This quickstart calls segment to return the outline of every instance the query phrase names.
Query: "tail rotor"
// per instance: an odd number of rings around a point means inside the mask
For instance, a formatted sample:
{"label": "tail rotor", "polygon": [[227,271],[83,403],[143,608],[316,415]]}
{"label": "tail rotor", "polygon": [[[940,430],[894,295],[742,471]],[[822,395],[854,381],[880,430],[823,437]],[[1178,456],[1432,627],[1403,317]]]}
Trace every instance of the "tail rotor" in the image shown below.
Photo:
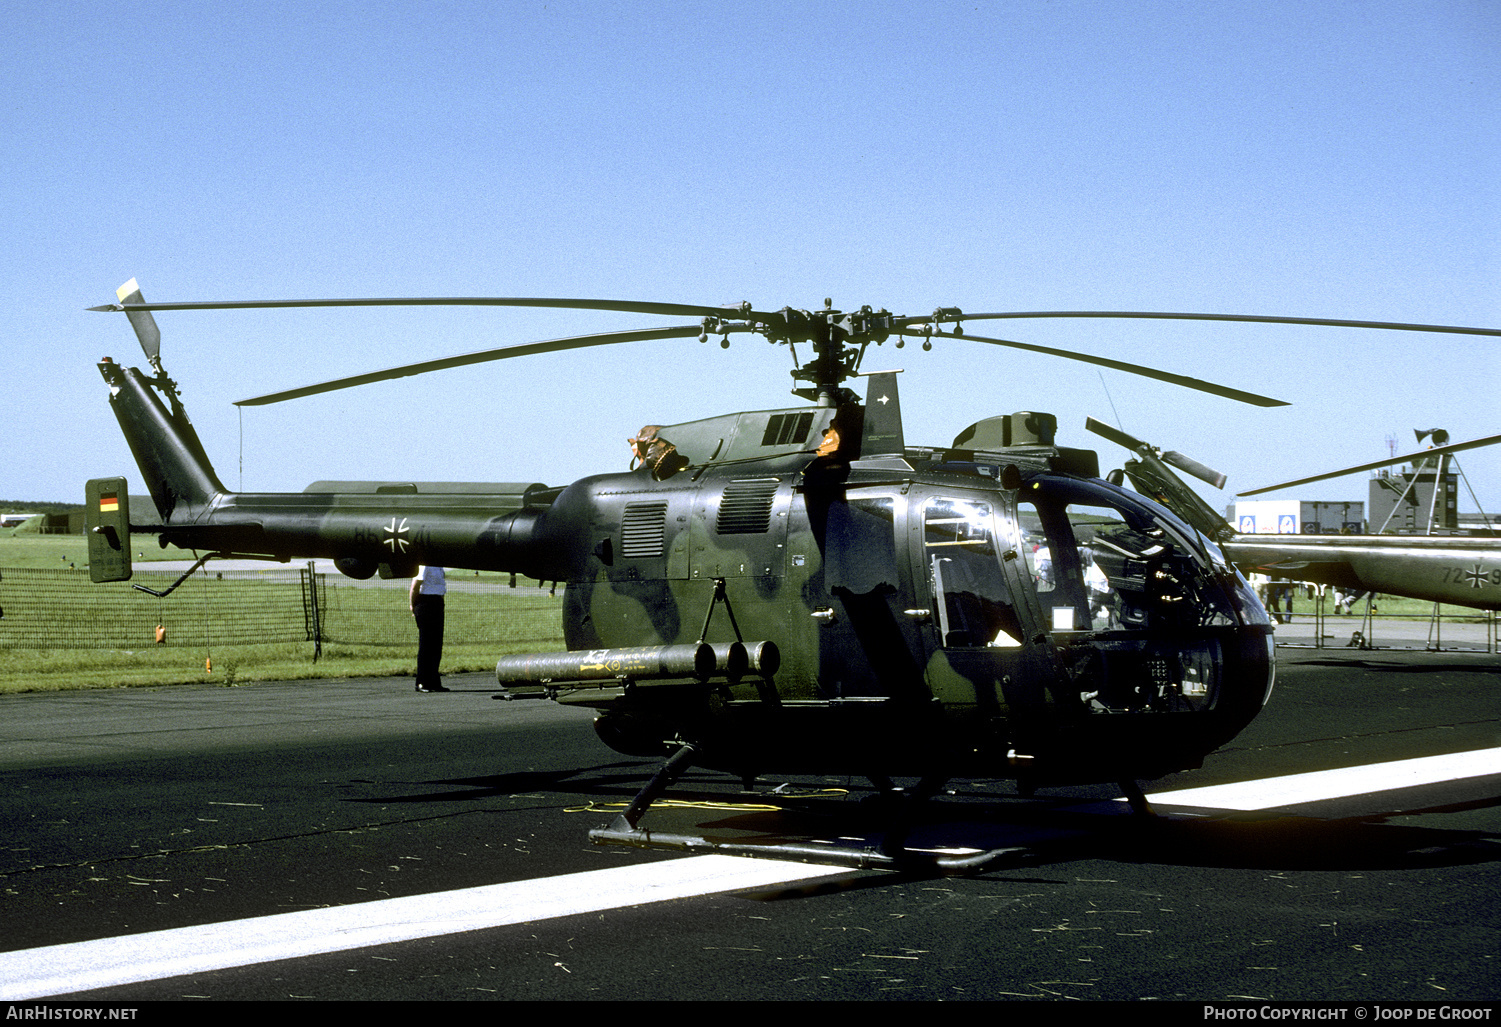
{"label": "tail rotor", "polygon": [[[119,302],[127,307],[125,313],[151,366],[158,375],[164,374],[160,359],[160,331],[150,310],[140,310],[128,309],[129,305],[139,305],[145,302],[135,278],[133,278],[116,290]],[[113,308],[90,308],[108,310]]]}

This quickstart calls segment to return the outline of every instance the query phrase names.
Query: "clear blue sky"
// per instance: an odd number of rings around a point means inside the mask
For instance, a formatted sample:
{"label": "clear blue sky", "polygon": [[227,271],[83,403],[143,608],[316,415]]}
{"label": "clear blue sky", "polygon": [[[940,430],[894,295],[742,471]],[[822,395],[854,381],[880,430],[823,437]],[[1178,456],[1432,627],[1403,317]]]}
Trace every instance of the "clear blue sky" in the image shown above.
{"label": "clear blue sky", "polygon": [[[603,297],[714,304],[749,299],[759,308],[873,305],[915,315],[945,304],[974,310],[1105,309],[1212,311],[1501,326],[1501,3],[1445,2],[541,3],[62,3],[10,0],[0,45],[0,206],[8,306],[0,498],[71,501],[89,476],[138,472],[109,411],[96,359],[140,360],[124,316],[84,312],[136,276],[149,300],[480,295]],[[160,313],[164,357],[226,485],[289,492],[323,477],[563,482],[627,464],[626,440],[639,426],[788,404],[788,354],[742,335],[728,352],[689,339],[496,363],[244,412],[232,400],[397,363],[564,335],[675,323],[658,316],[483,310]],[[1500,432],[1501,339],[1234,325],[1042,321],[993,323],[988,333],[1143,363],[1287,399],[1292,407],[1265,411],[1096,368],[958,342],[873,353],[865,368],[902,367],[909,440],[942,444],[979,417],[1029,408],[1058,414],[1063,444],[1097,447],[1107,467],[1125,454],[1082,430],[1088,414],[1227,471],[1228,491],[1200,490],[1218,508],[1238,490],[1378,458],[1414,449],[1413,428],[1446,427],[1457,441]],[[1460,456],[1488,511],[1501,506],[1501,450]],[[1288,498],[1365,499],[1364,475],[1288,493]]]}

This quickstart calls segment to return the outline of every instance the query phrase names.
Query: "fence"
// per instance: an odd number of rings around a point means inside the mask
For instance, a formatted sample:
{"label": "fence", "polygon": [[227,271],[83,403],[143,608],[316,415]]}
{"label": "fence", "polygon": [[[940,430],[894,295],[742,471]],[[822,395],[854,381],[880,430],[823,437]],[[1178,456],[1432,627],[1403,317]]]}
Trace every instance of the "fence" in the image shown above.
{"label": "fence", "polygon": [[[409,647],[415,644],[406,581],[355,581],[302,568],[215,571],[211,569],[192,576],[168,597],[158,599],[131,587],[134,582],[162,592],[180,573],[137,570],[131,583],[92,584],[87,571],[0,567],[0,649],[135,648],[156,642],[159,625],[163,630],[162,644],[169,646],[236,645],[297,642]],[[535,643],[538,648],[557,648],[560,632],[560,599],[539,588],[510,588],[502,579],[468,581],[457,573],[450,576],[446,616],[449,639],[508,645]]]}

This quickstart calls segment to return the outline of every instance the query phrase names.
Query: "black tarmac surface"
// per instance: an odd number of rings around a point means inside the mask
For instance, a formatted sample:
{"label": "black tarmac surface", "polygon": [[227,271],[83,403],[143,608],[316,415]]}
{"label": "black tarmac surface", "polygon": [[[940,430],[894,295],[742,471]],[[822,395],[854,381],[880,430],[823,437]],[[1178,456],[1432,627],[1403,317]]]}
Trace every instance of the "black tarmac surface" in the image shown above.
{"label": "black tarmac surface", "polygon": [[[1501,765],[1489,776],[1248,813],[1169,811],[1147,824],[1123,814],[1111,788],[1047,792],[1023,801],[1006,782],[964,782],[932,806],[935,834],[1025,849],[1016,860],[971,878],[852,870],[808,886],[671,901],[114,987],[65,1000],[130,1004],[173,999],[890,1000],[1106,1000],[1473,1003],[1501,997]],[[448,677],[451,694],[415,695],[408,680],[375,679],[0,696],[0,952],[684,857],[675,854],[590,846],[586,836],[646,781],[655,763],[613,753],[595,739],[587,714],[539,701],[493,702],[487,677]],[[1480,653],[1281,648],[1277,688],[1263,716],[1200,770],[1147,786],[1152,792],[1501,746],[1501,655]],[[733,832],[858,832],[870,826],[867,782],[853,778],[797,781],[798,786],[849,791],[784,803],[786,813],[713,806],[672,812],[678,826]],[[674,795],[745,801],[733,778],[690,772]]]}

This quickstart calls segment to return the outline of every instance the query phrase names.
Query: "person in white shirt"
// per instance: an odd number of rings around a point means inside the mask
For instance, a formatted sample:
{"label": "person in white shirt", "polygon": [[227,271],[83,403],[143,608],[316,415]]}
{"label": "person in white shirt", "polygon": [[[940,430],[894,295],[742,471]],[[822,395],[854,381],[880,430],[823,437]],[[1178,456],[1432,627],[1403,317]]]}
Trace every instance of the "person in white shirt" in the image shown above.
{"label": "person in white shirt", "polygon": [[419,636],[415,688],[416,692],[444,692],[449,690],[442,684],[440,672],[444,630],[444,597],[446,593],[446,579],[443,567],[421,566],[413,579],[409,593],[410,607],[416,622]]}

